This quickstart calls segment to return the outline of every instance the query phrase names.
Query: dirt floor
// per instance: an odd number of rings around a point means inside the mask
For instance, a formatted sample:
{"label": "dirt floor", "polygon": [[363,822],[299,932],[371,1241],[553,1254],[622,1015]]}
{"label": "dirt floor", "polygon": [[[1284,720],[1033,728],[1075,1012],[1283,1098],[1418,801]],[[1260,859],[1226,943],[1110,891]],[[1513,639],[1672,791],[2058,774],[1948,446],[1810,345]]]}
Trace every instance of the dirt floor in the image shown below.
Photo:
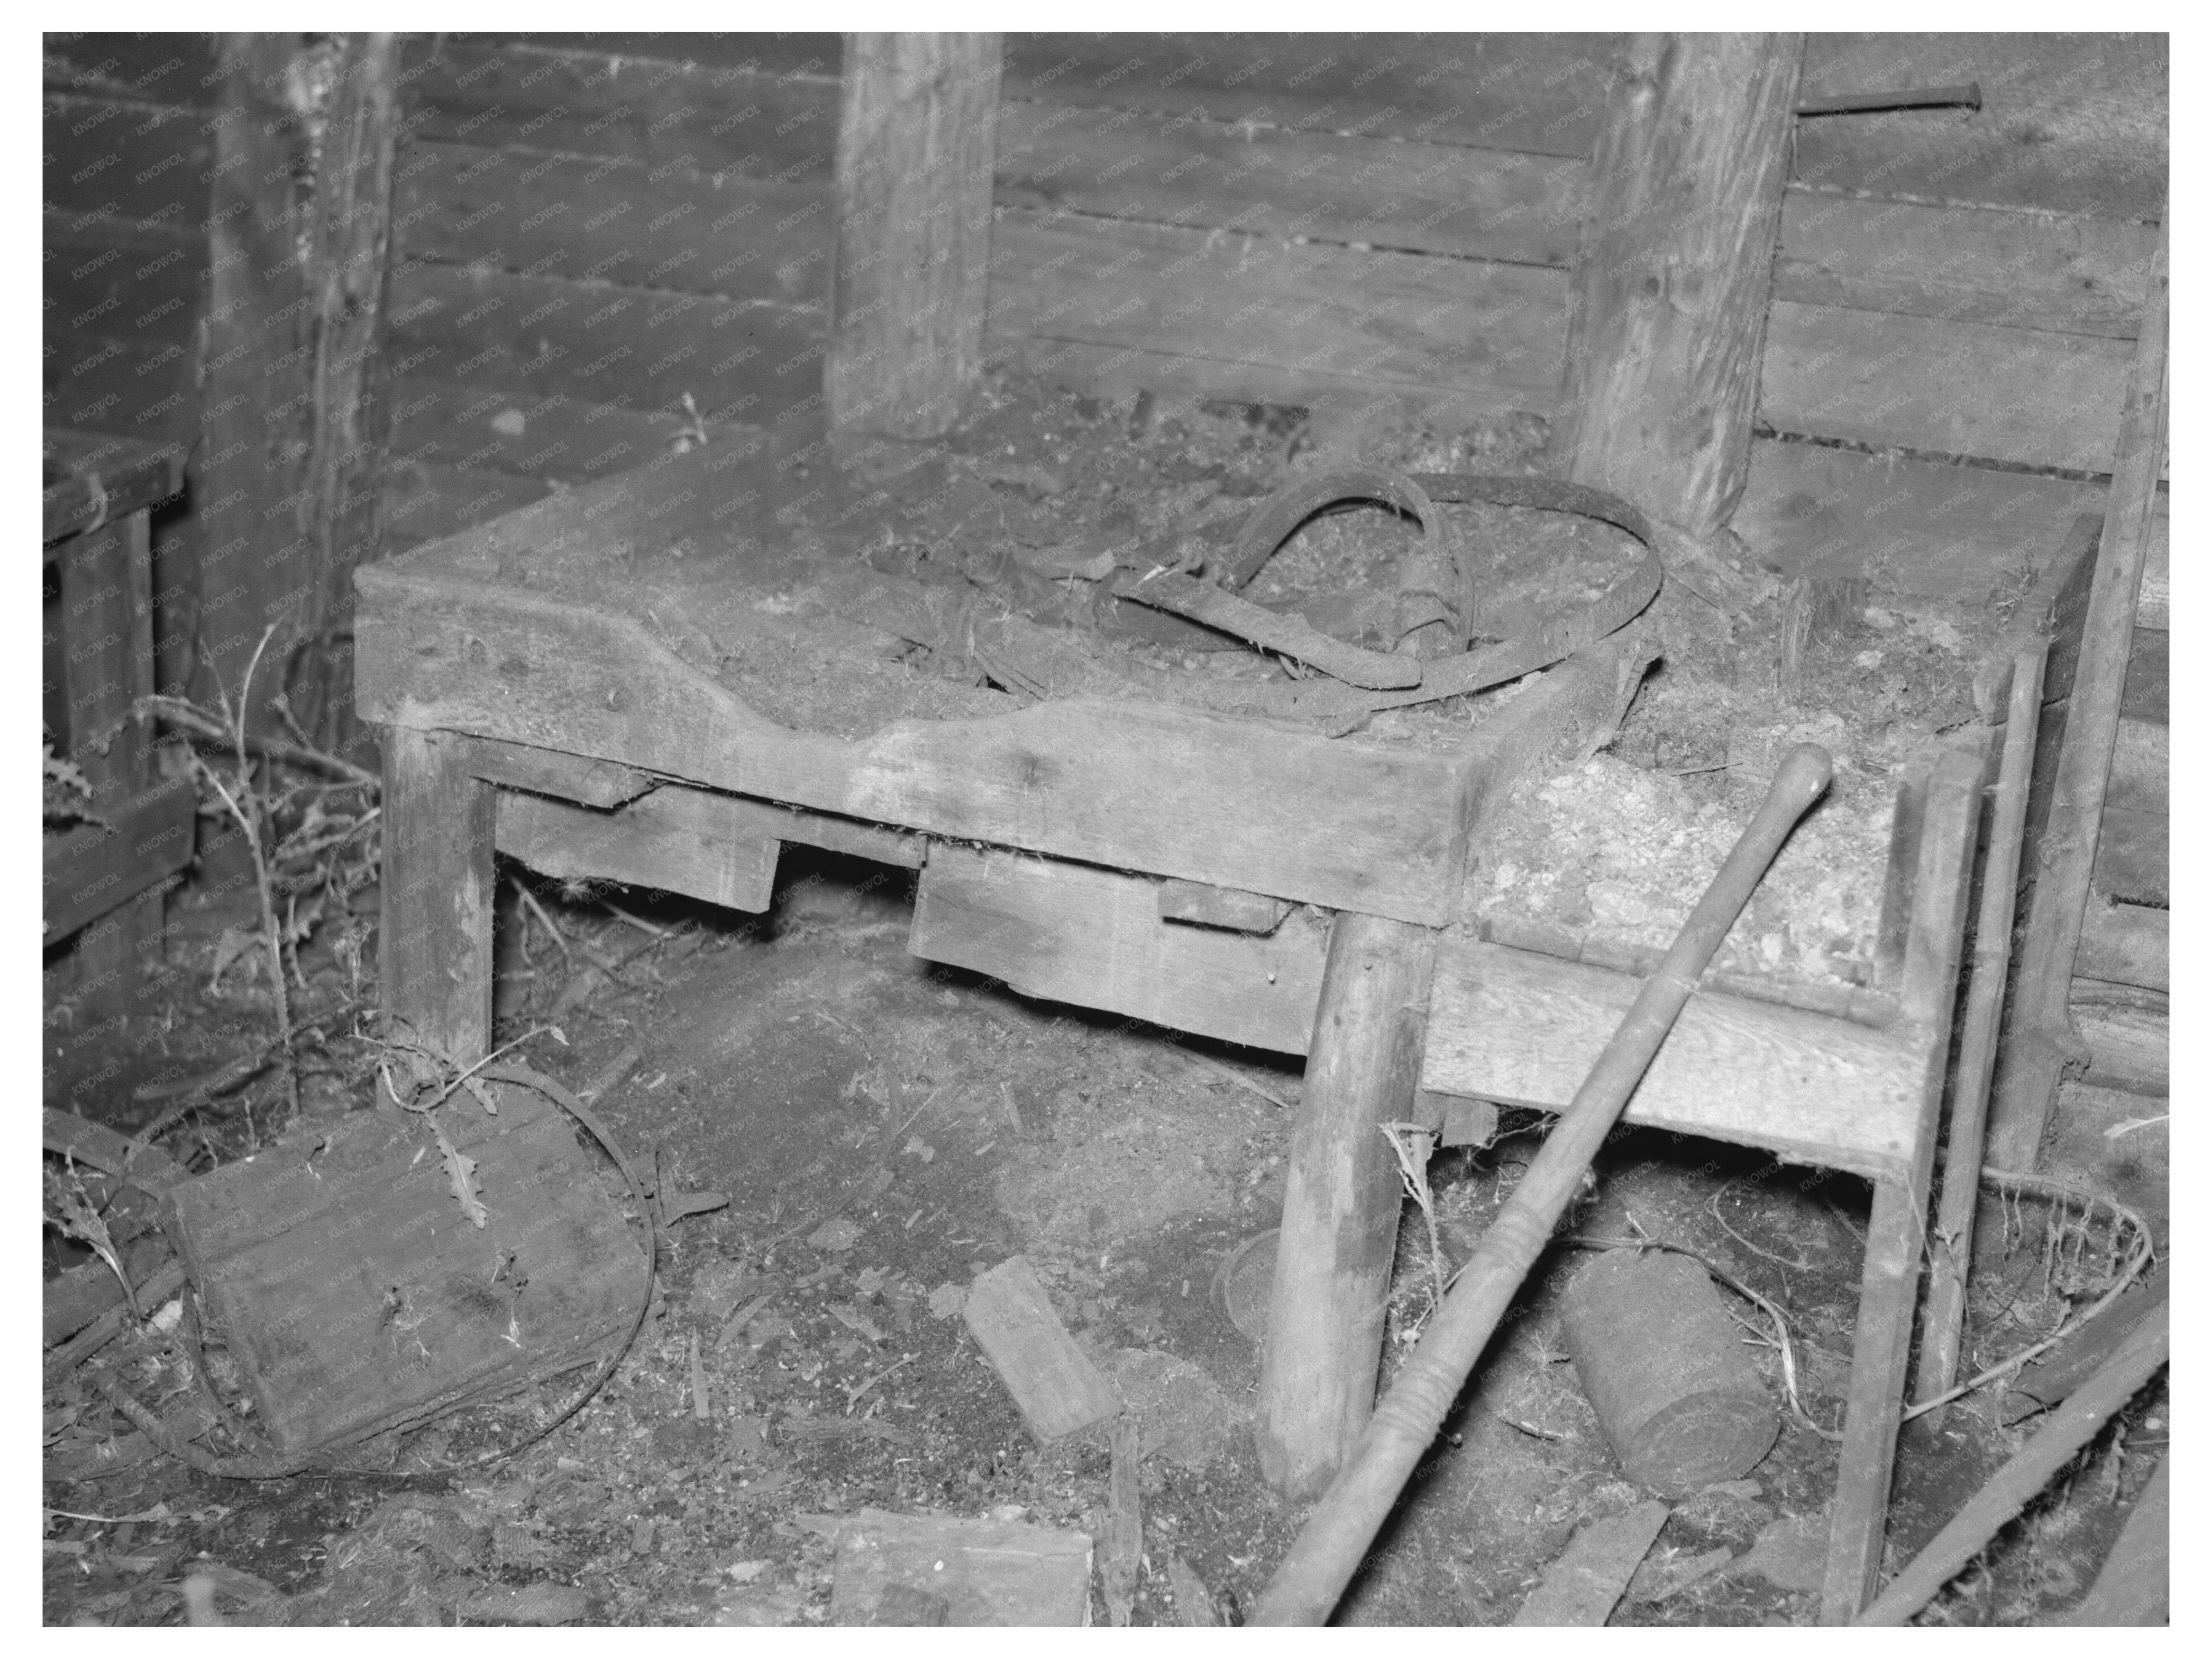
{"label": "dirt floor", "polygon": [[[771,912],[757,919],[652,893],[516,877],[501,884],[496,1036],[521,1037],[533,1064],[575,1089],[613,1073],[598,1109],[634,1157],[658,1160],[661,1189],[724,1193],[727,1205],[672,1224],[650,1316],[613,1376],[577,1414],[514,1456],[456,1476],[440,1471],[525,1440],[574,1393],[577,1372],[355,1449],[352,1474],[225,1480],[153,1453],[77,1370],[48,1383],[45,1401],[44,1620],[51,1625],[184,1624],[188,1588],[235,1624],[811,1625],[829,1620],[836,1519],[864,1509],[1001,1518],[1105,1536],[1110,1462],[1103,1431],[1040,1446],[960,1316],[969,1280],[1018,1253],[1032,1261],[1058,1316],[1142,1423],[1143,1549],[1133,1624],[1241,1623],[1304,1518],[1261,1483],[1250,1436],[1268,1234],[1279,1219],[1299,1064],[1024,998],[908,954],[911,873],[788,847]],[[1677,1500],[1614,1625],[1809,1625],[1815,1614],[1869,1189],[1718,1146],[1637,1133],[1613,1142],[1339,1613],[1346,1625],[1504,1625],[1581,1528],[1638,1504],[1585,1398],[1561,1328],[1565,1285],[1605,1242],[1638,1237],[1692,1250],[1781,1310],[1794,1347],[1795,1410],[1771,1323],[1747,1301],[1725,1295],[1780,1424],[1772,1450],[1747,1475]],[[1992,620],[1867,611],[1782,697],[1765,617],[1729,625],[1679,594],[1662,600],[1670,652],[1609,751],[1523,805],[1553,826],[1523,855],[1480,867],[1492,896],[1569,890],[1576,926],[1671,932],[1601,855],[1593,791],[1633,794],[1692,864],[1746,816],[1781,744],[1811,733],[1837,748],[1836,844],[1878,873],[1895,770],[1915,744],[1970,715],[1964,688]],[[250,872],[211,834],[192,885],[172,905],[171,973],[138,1016],[99,1024],[49,969],[45,1099],[129,1133],[154,1118],[161,1080],[212,1070],[270,1031],[267,975],[226,943],[253,922]],[[1258,495],[1303,460],[1304,422],[1264,410],[1169,416],[1081,399],[1041,407],[1004,385],[957,450],[991,457],[1010,490],[1141,514],[1180,470],[1188,503]],[[2166,1442],[2161,1380],[1929,1609],[1923,1623],[2050,1623],[2087,1585]],[[2107,1215],[1984,1194],[1966,1358],[1977,1370],[2029,1346],[2112,1281],[2118,1242]],[[1508,1111],[1492,1144],[1441,1151],[1427,1168],[1441,1265],[1419,1210],[1406,1207],[1385,1345],[1386,1383],[1431,1312],[1437,1274],[1464,1261],[1540,1141],[1542,1120]],[[373,1085],[373,885],[302,946],[294,1023],[326,1018],[328,1041],[306,1045],[302,1115],[311,1126],[366,1104]],[[2001,1387],[1978,1392],[1901,1445],[1887,1566],[1899,1566],[2035,1426]],[[1821,886],[1809,866],[1788,951],[1750,949],[1739,966],[1849,984],[1871,927],[1862,884]],[[2121,1097],[2060,1152],[2061,1173],[2135,1207],[2165,1245],[2165,1144],[2100,1133],[2140,1099]],[[274,1069],[168,1131],[162,1144],[196,1169],[250,1155],[287,1126]],[[1532,465],[1538,434],[1511,428],[1399,444],[1407,464],[1505,471]],[[155,1338],[125,1352],[121,1380],[149,1402],[194,1388],[180,1346]],[[1264,602],[1320,594],[1334,563],[1310,547],[1285,561]],[[217,1348],[206,1377],[235,1404],[240,1380]],[[49,1228],[48,1273],[85,1257]],[[1778,913],[1739,944],[1787,928]],[[1091,1620],[1109,1616],[1094,1574]]]}

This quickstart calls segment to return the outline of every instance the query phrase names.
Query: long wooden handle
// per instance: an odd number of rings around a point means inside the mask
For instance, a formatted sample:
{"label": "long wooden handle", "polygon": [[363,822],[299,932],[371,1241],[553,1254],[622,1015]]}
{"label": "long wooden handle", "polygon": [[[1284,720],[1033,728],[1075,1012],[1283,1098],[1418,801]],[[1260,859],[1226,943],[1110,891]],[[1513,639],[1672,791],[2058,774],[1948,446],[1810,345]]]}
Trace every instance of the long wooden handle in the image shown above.
{"label": "long wooden handle", "polygon": [[1527,1273],[1547,1242],[1589,1164],[1617,1121],[1707,965],[1796,822],[1826,787],[1832,774],[1830,757],[1816,745],[1801,744],[1786,757],[1764,801],[1496,1219],[1267,1588],[1254,1622],[1267,1626],[1320,1625],[1326,1620],[1419,1459],[1425,1453]]}

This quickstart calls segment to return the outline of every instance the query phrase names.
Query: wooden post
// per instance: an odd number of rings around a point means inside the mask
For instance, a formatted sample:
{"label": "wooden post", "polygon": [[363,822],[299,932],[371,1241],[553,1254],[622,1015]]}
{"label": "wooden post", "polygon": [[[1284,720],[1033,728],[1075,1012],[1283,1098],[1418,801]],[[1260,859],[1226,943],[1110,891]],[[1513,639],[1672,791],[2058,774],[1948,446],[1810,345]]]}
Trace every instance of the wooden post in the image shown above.
{"label": "wooden post", "polygon": [[1988,1161],[1999,1170],[2032,1170],[2063,1072],[2070,988],[2096,856],[2143,565],[2166,441],[2167,239],[2162,226],[2120,425],[2113,473],[2079,658],[2075,663],[2056,784],[2040,844],[2014,1003],[2013,1040],[2001,1057],[1990,1115]]}
{"label": "wooden post", "polygon": [[285,665],[292,642],[305,635],[318,647],[264,683],[309,704],[302,712],[328,740],[350,720],[334,712],[349,699],[349,658],[323,663],[328,635],[350,611],[350,571],[375,542],[383,433],[381,349],[397,64],[394,37],[351,35],[319,46],[296,34],[234,34],[222,39],[210,234],[210,285],[204,404],[206,463],[193,488],[201,514],[199,694],[234,693],[245,664],[269,623],[280,629],[270,661]]}
{"label": "wooden post", "polygon": [[939,435],[952,425],[981,370],[1001,46],[997,33],[865,33],[847,34],[835,180],[836,238],[824,391],[832,431],[848,437],[867,432],[918,440]]}
{"label": "wooden post", "polygon": [[1366,1425],[1376,1395],[1387,1292],[1401,1211],[1396,1159],[1378,1124],[1412,1117],[1415,1109],[1437,935],[1415,925],[1346,912],[1337,915],[1332,932],[1291,1150],[1261,1373],[1255,1435],[1262,1476],[1285,1495],[1305,1498],[1323,1491]]}
{"label": "wooden post", "polygon": [[397,105],[398,36],[383,33],[342,36],[316,167],[316,187],[307,226],[313,387],[310,441],[297,521],[313,541],[314,589],[307,599],[301,623],[317,646],[301,674],[301,723],[334,751],[347,748],[358,726],[352,709],[352,573],[358,565],[378,556],[382,537],[382,476],[390,426],[386,359],[388,264]]}
{"label": "wooden post", "polygon": [[383,734],[384,862],[378,963],[383,1012],[389,1029],[404,1024],[414,1037],[441,1050],[458,1064],[471,1064],[488,1052],[492,1007],[495,789],[471,774],[465,746],[441,734],[392,726]]}
{"label": "wooden post", "polygon": [[1880,1565],[1930,1195],[1937,1125],[1944,1088],[1967,891],[1979,820],[1984,757],[1954,750],[1938,758],[1926,784],[1899,994],[1899,1027],[1916,1039],[1923,1055],[1920,1119],[1907,1179],[1876,1182],[1869,1223],[1820,1613],[1823,1625],[1849,1624],[1872,1591]]}
{"label": "wooden post", "polygon": [[1776,33],[1635,35],[1610,93],[1593,164],[1593,199],[1571,287],[1565,385],[1557,441],[1571,479],[1618,493],[1703,542],[1724,528],[1745,487],[1802,37]]}

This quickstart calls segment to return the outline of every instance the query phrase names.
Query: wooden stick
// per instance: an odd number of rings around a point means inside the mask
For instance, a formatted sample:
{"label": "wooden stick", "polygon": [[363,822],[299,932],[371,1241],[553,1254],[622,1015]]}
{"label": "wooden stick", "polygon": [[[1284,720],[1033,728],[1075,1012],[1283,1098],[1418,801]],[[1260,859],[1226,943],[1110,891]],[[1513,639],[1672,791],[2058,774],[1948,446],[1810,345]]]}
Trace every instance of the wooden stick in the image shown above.
{"label": "wooden stick", "polygon": [[[2018,652],[2013,661],[2004,744],[1992,805],[1993,825],[1976,927],[1975,957],[1953,1099],[1948,1161],[1930,1261],[1930,1287],[1915,1393],[1923,1401],[1946,1392],[1954,1381],[1961,1337],[1989,1097],[2008,976],[2015,899],[2048,642]],[[1947,1407],[1926,1413],[1926,1431],[1938,1429]]]}
{"label": "wooden stick", "polygon": [[2167,439],[2167,232],[2162,225],[2146,298],[2137,349],[2121,418],[2112,479],[2049,816],[2043,835],[2014,1001],[2014,1038],[2001,1064],[1990,1120],[1989,1163],[2002,1170],[2032,1171],[2060,1079],[2070,988],[2087,904],[2132,637],[2135,614]]}
{"label": "wooden stick", "polygon": [[1265,1592],[1255,1622],[1267,1625],[1319,1625],[1326,1620],[1443,1421],[1580,1182],[1583,1172],[1615,1123],[1709,962],[1797,820],[1828,785],[1832,763],[1824,750],[1802,744],[1786,757],[1763,803],[1520,1183],[1488,1231],[1407,1364]]}
{"label": "wooden stick", "polygon": [[2162,1305],[2142,1322],[2106,1364],[2051,1417],[2044,1430],[2013,1456],[1853,1622],[1859,1626],[1901,1626],[1934,1596],[1997,1531],[2040,1492],[2057,1471],[2095,1436],[2169,1358],[2170,1340],[2166,1308]]}

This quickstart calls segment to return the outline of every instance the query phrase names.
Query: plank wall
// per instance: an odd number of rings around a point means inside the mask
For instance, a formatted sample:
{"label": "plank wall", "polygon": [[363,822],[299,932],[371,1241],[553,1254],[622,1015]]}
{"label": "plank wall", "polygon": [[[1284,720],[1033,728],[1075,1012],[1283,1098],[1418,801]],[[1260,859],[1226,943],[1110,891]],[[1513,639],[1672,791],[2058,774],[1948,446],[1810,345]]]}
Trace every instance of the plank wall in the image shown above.
{"label": "plank wall", "polygon": [[[1617,41],[1608,35],[1083,35],[1008,36],[989,321],[994,351],[1076,385],[1357,409],[1422,407],[1437,425],[1553,404],[1589,153]],[[1762,438],[1737,528],[1778,568],[1863,565],[1893,590],[1973,603],[2051,551],[2106,467],[2143,274],[2166,182],[2166,53],[2164,36],[1820,35],[1808,47],[1806,95],[1978,80],[1983,108],[1811,118],[1798,125],[1762,385]],[[634,465],[670,441],[691,404],[714,426],[804,412],[819,398],[840,46],[831,34],[421,36],[407,47],[392,302],[397,425],[391,523],[398,546],[513,508],[553,487]],[[170,362],[204,255],[190,190],[209,164],[210,52],[203,38],[98,36],[48,49],[47,93],[47,166],[48,317],[82,345],[48,354],[48,390],[125,399]],[[2163,561],[2154,556],[2144,620],[2163,623]]]}

